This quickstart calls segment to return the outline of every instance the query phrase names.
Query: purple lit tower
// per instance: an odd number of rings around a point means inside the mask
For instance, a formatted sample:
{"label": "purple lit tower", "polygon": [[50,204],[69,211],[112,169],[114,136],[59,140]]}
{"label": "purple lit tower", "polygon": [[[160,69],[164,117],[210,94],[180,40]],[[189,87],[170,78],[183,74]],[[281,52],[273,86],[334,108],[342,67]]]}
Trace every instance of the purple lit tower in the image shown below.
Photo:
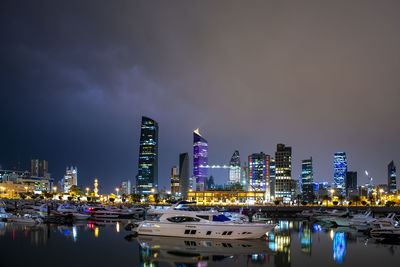
{"label": "purple lit tower", "polygon": [[201,136],[197,128],[193,133],[193,175],[196,179],[196,191],[203,191],[206,180],[208,177],[208,169],[204,166],[208,165],[208,144],[206,140]]}

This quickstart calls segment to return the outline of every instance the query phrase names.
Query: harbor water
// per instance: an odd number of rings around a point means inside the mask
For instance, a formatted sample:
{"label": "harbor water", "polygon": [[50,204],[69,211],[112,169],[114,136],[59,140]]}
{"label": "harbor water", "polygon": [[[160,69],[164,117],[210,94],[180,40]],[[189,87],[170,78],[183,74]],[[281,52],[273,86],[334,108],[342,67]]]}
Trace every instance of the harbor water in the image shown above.
{"label": "harbor water", "polygon": [[66,226],[44,224],[36,226],[27,226],[0,222],[0,236],[1,266],[57,267],[84,266],[199,266],[263,266],[397,266],[400,259],[400,244],[378,243],[364,234],[358,233],[350,228],[328,228],[305,221],[287,220],[276,220],[277,226],[266,238],[255,240],[222,240],[158,237],[144,236],[134,237],[123,228],[124,222],[89,222]]}

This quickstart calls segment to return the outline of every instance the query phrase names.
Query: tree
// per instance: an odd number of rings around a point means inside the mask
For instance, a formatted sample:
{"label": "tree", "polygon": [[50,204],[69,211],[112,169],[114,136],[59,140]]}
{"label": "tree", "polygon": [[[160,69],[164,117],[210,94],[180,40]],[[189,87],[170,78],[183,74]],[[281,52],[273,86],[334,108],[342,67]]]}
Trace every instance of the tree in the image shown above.
{"label": "tree", "polygon": [[114,204],[115,198],[109,198],[109,200],[112,204],[113,202]]}
{"label": "tree", "polygon": [[299,193],[296,197],[297,201],[297,205],[299,206],[301,201],[301,196]]}
{"label": "tree", "polygon": [[353,196],[352,199],[352,201],[354,201],[356,206],[358,206],[358,204],[361,200],[360,196]]}
{"label": "tree", "polygon": [[280,200],[275,200],[274,203],[275,205],[279,205],[280,204]]}
{"label": "tree", "polygon": [[27,196],[23,193],[19,193],[20,198],[22,199],[26,199]]}
{"label": "tree", "polygon": [[304,206],[307,205],[307,201],[303,201],[300,203]]}
{"label": "tree", "polygon": [[159,203],[161,199],[160,200],[160,195],[158,194],[154,194],[154,200],[157,205]]}
{"label": "tree", "polygon": [[132,202],[136,203],[141,202],[141,200],[142,196],[139,194],[134,193],[130,195],[130,198]]}
{"label": "tree", "polygon": [[324,195],[322,199],[324,203],[325,201],[326,203],[326,207],[328,205],[328,201],[332,200],[331,199],[328,195]]}

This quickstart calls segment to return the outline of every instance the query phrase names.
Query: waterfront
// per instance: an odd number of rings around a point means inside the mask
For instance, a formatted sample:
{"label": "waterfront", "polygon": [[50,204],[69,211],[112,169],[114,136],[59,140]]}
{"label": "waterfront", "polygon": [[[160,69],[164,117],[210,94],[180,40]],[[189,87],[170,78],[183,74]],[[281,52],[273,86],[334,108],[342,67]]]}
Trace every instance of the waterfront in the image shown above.
{"label": "waterfront", "polygon": [[0,222],[0,248],[2,252],[2,266],[86,266],[112,266],[220,266],[227,264],[238,266],[254,266],[258,265],[273,266],[335,266],[339,264],[343,266],[392,266],[400,258],[400,244],[386,244],[376,243],[365,235],[357,233],[350,228],[325,228],[320,225],[299,221],[279,220],[276,228],[267,238],[258,240],[211,240],[157,237],[144,236],[136,238],[129,238],[129,232],[124,230],[123,223],[105,223],[92,222],[68,226],[59,226],[41,225],[33,227],[23,226]]}

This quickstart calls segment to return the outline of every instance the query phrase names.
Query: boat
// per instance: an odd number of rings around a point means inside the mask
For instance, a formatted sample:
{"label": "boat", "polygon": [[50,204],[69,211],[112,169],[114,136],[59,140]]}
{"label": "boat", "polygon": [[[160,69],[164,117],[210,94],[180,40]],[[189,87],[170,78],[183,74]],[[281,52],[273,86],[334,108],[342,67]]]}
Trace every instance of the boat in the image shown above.
{"label": "boat", "polygon": [[381,218],[376,220],[373,224],[373,226],[370,232],[371,237],[378,241],[400,241],[400,229],[399,222],[395,213],[391,213],[385,218]]}
{"label": "boat", "polygon": [[11,213],[7,213],[6,210],[6,205],[4,201],[1,201],[0,204],[0,219],[3,220],[4,220],[12,216],[12,214]]}
{"label": "boat", "polygon": [[276,224],[234,222],[224,215],[213,212],[203,211],[197,211],[177,210],[171,207],[170,209],[166,210],[157,217],[153,217],[153,220],[146,220],[136,224],[131,225],[127,225],[126,229],[132,231],[136,234],[141,235],[164,236],[197,238],[218,239],[256,239],[265,236],[267,233],[275,228]]}
{"label": "boat", "polygon": [[19,224],[34,225],[40,224],[44,221],[41,218],[37,217],[35,217],[29,214],[25,214],[24,216],[14,216],[7,218],[7,222],[10,222]]}
{"label": "boat", "polygon": [[331,222],[336,225],[339,226],[349,227],[353,225],[361,225],[373,222],[374,220],[371,215],[370,217],[371,212],[372,211],[368,211],[366,212],[361,214],[357,214],[351,217],[352,216],[332,216],[330,219]]}
{"label": "boat", "polygon": [[259,213],[255,213],[252,217],[252,221],[255,222],[267,222],[272,220],[273,219],[266,217],[263,213],[257,212]]}
{"label": "boat", "polygon": [[372,223],[376,221],[376,218],[373,218],[371,215],[371,211],[368,211],[362,215],[353,217],[351,220],[350,226],[356,229],[358,230],[356,231],[366,231],[370,229],[372,224]]}
{"label": "boat", "polygon": [[137,216],[138,212],[116,208],[111,207],[111,208],[98,207],[88,208],[88,214],[89,214],[95,219],[131,219]]}
{"label": "boat", "polygon": [[75,212],[77,213],[72,213],[74,219],[77,220],[88,220],[91,216],[92,215],[79,213]]}
{"label": "boat", "polygon": [[339,217],[348,217],[349,215],[349,211],[348,209],[344,210],[335,210],[337,209],[330,211],[326,211],[325,214],[321,215],[315,216],[315,220],[325,223],[333,223],[333,219],[335,219]]}

